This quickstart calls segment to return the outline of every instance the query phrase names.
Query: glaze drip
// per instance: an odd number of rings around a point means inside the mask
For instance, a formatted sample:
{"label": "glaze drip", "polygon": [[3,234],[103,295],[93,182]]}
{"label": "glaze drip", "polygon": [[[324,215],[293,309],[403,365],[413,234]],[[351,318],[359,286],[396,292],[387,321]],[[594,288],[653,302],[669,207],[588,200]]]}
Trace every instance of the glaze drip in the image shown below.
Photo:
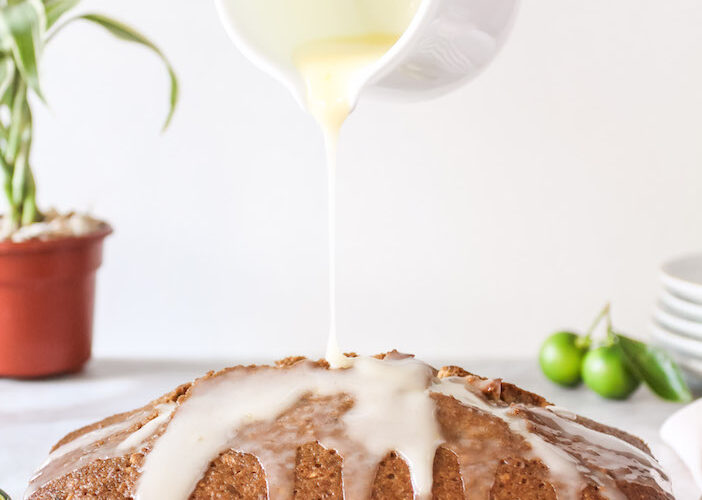
{"label": "glaze drip", "polygon": [[329,267],[329,329],[326,353],[326,358],[332,367],[339,368],[348,367],[349,363],[339,347],[337,334],[336,279],[336,183],[337,149],[341,128],[354,107],[362,83],[369,75],[372,68],[399,39],[400,34],[373,33],[360,36],[325,38],[308,42],[296,49],[292,59],[306,86],[306,108],[318,123],[323,133],[325,145],[328,181],[328,245]]}
{"label": "glaze drip", "polygon": [[[106,459],[124,455],[138,450],[143,443],[157,431],[158,427],[165,424],[175,408],[175,403],[159,405],[154,408],[149,407],[132,412],[122,420],[103,426],[81,435],[54,449],[31,479],[29,486],[25,494],[25,498],[29,498],[36,490],[56,479],[79,469],[97,459]],[[140,426],[143,421],[144,425]]]}
{"label": "glaze drip", "polygon": [[[411,358],[384,361],[373,358],[354,358],[350,369],[321,370],[304,363],[287,370],[267,368],[251,373],[235,370],[194,387],[188,399],[175,414],[168,427],[146,459],[135,496],[136,500],[187,499],[214,457],[229,448],[257,455],[266,474],[271,498],[290,493],[292,481],[290,469],[295,448],[315,437],[326,447],[337,449],[344,458],[347,498],[365,498],[377,464],[389,451],[396,450],[410,465],[413,483],[418,495],[428,495],[431,489],[434,452],[442,440],[434,414],[434,404],[426,392],[434,374],[429,366]],[[273,442],[260,436],[250,426],[258,422],[270,422],[283,415],[304,397],[330,397],[340,394],[350,395],[350,408],[339,416],[340,426],[324,426],[299,436],[296,428],[293,433],[279,431]],[[295,442],[281,443],[278,438],[291,439]]]}

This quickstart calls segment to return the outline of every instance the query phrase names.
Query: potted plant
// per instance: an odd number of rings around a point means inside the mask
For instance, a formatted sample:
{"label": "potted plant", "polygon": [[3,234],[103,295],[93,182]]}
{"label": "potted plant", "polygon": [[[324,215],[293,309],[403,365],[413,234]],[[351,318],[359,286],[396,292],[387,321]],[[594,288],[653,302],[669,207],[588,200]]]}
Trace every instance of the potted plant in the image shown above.
{"label": "potted plant", "polygon": [[23,377],[41,377],[80,370],[90,356],[96,271],[101,263],[103,239],[113,231],[108,224],[85,215],[42,212],[37,203],[36,181],[31,166],[32,132],[32,102],[44,100],[40,85],[39,68],[43,47],[60,31],[73,22],[82,21],[95,23],[120,39],[150,48],[165,63],[170,79],[170,110],[163,129],[169,125],[178,97],[178,84],[172,66],[157,47],[140,33],[120,22],[99,14],[68,15],[80,0],[0,0],[0,160],[7,211],[0,219],[0,376]]}

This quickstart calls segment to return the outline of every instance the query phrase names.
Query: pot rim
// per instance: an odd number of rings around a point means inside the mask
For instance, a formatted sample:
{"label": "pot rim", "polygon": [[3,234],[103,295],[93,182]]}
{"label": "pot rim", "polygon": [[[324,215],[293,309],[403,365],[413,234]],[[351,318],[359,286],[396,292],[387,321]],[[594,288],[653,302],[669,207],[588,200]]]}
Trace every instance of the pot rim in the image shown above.
{"label": "pot rim", "polygon": [[0,241],[0,256],[27,253],[33,253],[48,252],[59,249],[81,246],[103,239],[113,233],[113,229],[111,225],[105,222],[101,227],[90,233],[76,236],[67,236],[47,239],[45,240],[37,238],[21,242],[14,242],[11,240]]}

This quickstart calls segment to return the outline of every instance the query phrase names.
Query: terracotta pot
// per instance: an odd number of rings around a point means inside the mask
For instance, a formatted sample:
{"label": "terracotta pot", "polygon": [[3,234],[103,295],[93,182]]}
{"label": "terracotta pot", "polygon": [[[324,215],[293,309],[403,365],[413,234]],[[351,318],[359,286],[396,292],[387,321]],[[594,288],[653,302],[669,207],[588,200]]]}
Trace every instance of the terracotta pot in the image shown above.
{"label": "terracotta pot", "polygon": [[90,358],[92,337],[96,270],[101,266],[103,239],[113,231],[108,225],[104,228],[85,236],[42,241],[34,240],[20,243],[0,242],[0,376],[23,378],[35,378],[79,371]]}

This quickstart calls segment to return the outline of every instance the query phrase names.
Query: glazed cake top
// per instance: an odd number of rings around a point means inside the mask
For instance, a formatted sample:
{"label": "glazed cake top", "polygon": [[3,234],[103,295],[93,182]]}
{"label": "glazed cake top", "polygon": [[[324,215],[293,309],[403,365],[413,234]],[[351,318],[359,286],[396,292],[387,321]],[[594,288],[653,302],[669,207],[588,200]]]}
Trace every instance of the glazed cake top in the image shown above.
{"label": "glazed cake top", "polygon": [[[214,459],[229,448],[256,456],[265,472],[270,498],[283,497],[293,489],[290,451],[314,438],[325,448],[337,450],[343,459],[343,486],[346,499],[366,498],[379,462],[393,450],[407,463],[414,492],[419,499],[431,497],[433,466],[437,448],[444,445],[462,457],[463,477],[471,477],[473,493],[488,491],[494,478],[494,466],[475,467],[513,449],[515,454],[542,462],[558,498],[576,498],[588,485],[596,485],[600,493],[613,500],[627,497],[609,470],[630,483],[658,489],[672,496],[670,482],[642,443],[597,429],[579,417],[533,396],[535,404],[508,402],[500,397],[501,381],[481,379],[454,367],[437,372],[430,366],[411,357],[394,352],[382,357],[351,357],[346,368],[332,369],[325,363],[297,359],[280,366],[235,367],[197,380],[176,401],[161,401],[58,444],[30,484],[26,498],[49,483],[91,462],[143,451],[145,455],[133,493],[135,500],[188,499]],[[477,448],[463,438],[448,435],[440,415],[448,401],[497,422],[494,441]],[[304,399],[325,400],[341,409],[333,416],[312,413],[287,423],[284,416]]]}

